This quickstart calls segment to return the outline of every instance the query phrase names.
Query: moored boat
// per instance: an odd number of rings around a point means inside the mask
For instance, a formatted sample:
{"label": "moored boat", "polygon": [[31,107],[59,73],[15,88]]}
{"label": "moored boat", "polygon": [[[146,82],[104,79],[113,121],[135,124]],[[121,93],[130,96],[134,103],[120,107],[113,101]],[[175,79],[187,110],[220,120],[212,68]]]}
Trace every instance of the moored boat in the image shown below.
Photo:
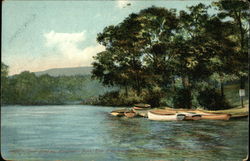
{"label": "moored boat", "polygon": [[202,116],[198,114],[193,114],[195,115],[186,115],[184,119],[185,120],[201,120],[202,118]]}
{"label": "moored boat", "polygon": [[114,116],[120,116],[118,117],[123,116],[124,116],[124,112],[128,109],[120,109],[112,111],[109,113]]}
{"label": "moored boat", "polygon": [[132,111],[128,111],[124,112],[124,115],[129,118],[135,117],[136,115],[136,113]]}
{"label": "moored boat", "polygon": [[124,116],[124,111],[123,113],[121,112],[110,112],[111,115],[116,116]]}
{"label": "moored boat", "polygon": [[133,108],[132,106],[132,109],[139,110],[145,110],[145,108],[138,107],[134,106]]}
{"label": "moored boat", "polygon": [[231,116],[231,114],[201,114],[202,118],[201,116],[201,119],[214,120],[229,120]]}
{"label": "moored boat", "polygon": [[151,109],[146,109],[142,108],[132,107],[132,111],[134,112],[138,115],[144,117],[148,117],[148,111]]}
{"label": "moored boat", "polygon": [[185,114],[172,113],[166,114],[159,114],[158,112],[158,114],[151,111],[148,111],[148,118],[149,120],[162,121],[172,121],[183,120],[185,118]]}
{"label": "moored boat", "polygon": [[170,111],[162,109],[154,109],[150,110],[150,111],[156,114],[175,114],[178,112],[174,111]]}
{"label": "moored boat", "polygon": [[133,105],[136,107],[143,108],[151,108],[151,106],[152,105],[146,104],[139,103],[141,104],[137,104]]}

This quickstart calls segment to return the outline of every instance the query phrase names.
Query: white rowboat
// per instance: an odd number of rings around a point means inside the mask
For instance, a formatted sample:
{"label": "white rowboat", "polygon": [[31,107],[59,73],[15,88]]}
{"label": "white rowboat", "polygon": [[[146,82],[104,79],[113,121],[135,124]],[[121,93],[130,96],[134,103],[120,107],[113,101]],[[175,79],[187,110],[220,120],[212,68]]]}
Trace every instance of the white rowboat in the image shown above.
{"label": "white rowboat", "polygon": [[174,114],[170,113],[172,114],[158,114],[151,112],[153,111],[148,111],[148,118],[149,120],[162,121],[172,121],[183,120],[185,118],[185,114],[177,114],[179,113]]}

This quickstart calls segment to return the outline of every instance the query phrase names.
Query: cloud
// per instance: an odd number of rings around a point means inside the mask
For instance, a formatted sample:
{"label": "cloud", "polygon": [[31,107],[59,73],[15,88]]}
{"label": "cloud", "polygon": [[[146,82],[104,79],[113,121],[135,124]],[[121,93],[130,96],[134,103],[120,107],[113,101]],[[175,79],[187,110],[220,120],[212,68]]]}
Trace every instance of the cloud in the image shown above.
{"label": "cloud", "polygon": [[62,43],[75,43],[80,42],[84,40],[85,40],[85,31],[78,33],[57,33],[52,30],[52,31],[48,32],[50,33],[45,33],[44,36],[46,39],[46,43],[48,46],[53,45],[58,45]]}
{"label": "cloud", "polygon": [[128,0],[117,0],[117,7],[119,8],[123,8],[127,6],[127,4],[132,3]]}
{"label": "cloud", "polygon": [[42,55],[38,57],[31,57],[33,56],[25,57],[26,56],[15,57],[16,60],[15,63],[10,64],[10,74],[17,74],[25,70],[28,70],[32,72],[40,71],[45,70],[52,68],[74,67],[85,66],[90,66],[93,61],[93,56],[100,52],[105,50],[105,47],[96,43],[92,45],[88,46],[84,48],[80,48],[82,43],[86,40],[85,32],[75,33],[59,33],[53,31],[44,34],[46,51]]}
{"label": "cloud", "polygon": [[69,66],[67,67],[80,66],[90,66],[93,61],[93,56],[97,54],[97,53],[105,50],[105,47],[101,45],[97,44],[92,45],[87,47],[83,49],[79,48],[80,44],[86,40],[85,31],[78,33],[57,33],[53,31],[50,32],[45,34],[44,35],[46,41],[45,43],[47,47],[49,47],[53,48],[57,52],[56,56],[53,56],[50,58],[52,62],[50,64],[54,62],[57,64],[59,63],[54,61],[61,60],[60,61],[60,66],[62,67]]}

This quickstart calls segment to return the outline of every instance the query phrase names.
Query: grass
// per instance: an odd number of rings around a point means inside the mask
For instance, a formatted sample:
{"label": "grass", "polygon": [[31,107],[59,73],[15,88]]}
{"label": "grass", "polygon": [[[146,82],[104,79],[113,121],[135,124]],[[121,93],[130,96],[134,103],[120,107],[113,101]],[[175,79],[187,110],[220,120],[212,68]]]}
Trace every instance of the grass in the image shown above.
{"label": "grass", "polygon": [[[224,88],[224,92],[225,96],[228,101],[231,106],[232,104],[232,107],[236,107],[241,106],[241,103],[239,94],[240,84],[238,83],[236,83],[234,84],[225,85]],[[245,105],[249,103],[249,86],[247,82],[245,85],[245,92],[246,96],[243,99],[243,104]]]}
{"label": "grass", "polygon": [[[201,108],[197,108],[201,111],[208,113],[216,113],[231,114],[232,116],[232,117],[241,115],[245,115],[249,113],[249,86],[247,82],[245,85],[245,93],[246,95],[243,100],[244,107],[241,107],[241,103],[239,93],[240,84],[239,83],[235,83],[233,84],[229,84],[224,86],[224,93],[226,98],[229,103],[233,108],[225,110],[218,110],[214,111],[210,110],[205,110]],[[168,107],[161,107],[161,109],[172,110],[178,110]],[[180,110],[184,110],[186,109],[182,109]]]}

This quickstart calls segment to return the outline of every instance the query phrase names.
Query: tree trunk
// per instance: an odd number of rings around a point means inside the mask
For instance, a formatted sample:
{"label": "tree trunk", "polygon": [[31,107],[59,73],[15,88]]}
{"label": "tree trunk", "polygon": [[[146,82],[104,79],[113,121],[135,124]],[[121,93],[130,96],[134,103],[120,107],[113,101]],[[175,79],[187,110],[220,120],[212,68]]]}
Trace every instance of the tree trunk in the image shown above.
{"label": "tree trunk", "polygon": [[220,82],[221,94],[222,98],[224,95],[224,85],[222,81]]}
{"label": "tree trunk", "polygon": [[182,84],[184,88],[189,88],[190,84],[189,85],[189,80],[188,76],[184,76],[183,78],[182,76]]}
{"label": "tree trunk", "polygon": [[133,69],[135,72],[135,82],[136,80],[135,84],[136,82],[136,87],[137,95],[139,96],[141,92],[141,89],[139,80],[139,76],[138,69],[136,67],[135,60],[134,56],[132,60],[134,61],[132,61],[133,63]]}
{"label": "tree trunk", "polygon": [[128,87],[126,82],[125,89],[125,96],[128,97]]}
{"label": "tree trunk", "polygon": [[174,77],[172,81],[173,85],[173,89],[175,93],[176,92],[175,81]]}
{"label": "tree trunk", "polygon": [[[244,43],[244,33],[242,24],[241,19],[241,13],[240,11],[237,15],[237,11],[234,11],[235,16],[237,20],[235,21],[239,21],[238,22],[240,33],[240,40],[241,50],[241,54],[243,54],[244,46],[245,48]],[[244,79],[241,75],[240,80],[240,89],[244,89],[245,88]]]}
{"label": "tree trunk", "polygon": [[[188,92],[188,93],[190,96],[191,98],[192,93],[190,85],[188,76],[184,76],[183,78],[182,76],[182,82],[183,86]],[[192,101],[191,99],[188,105],[189,107],[188,106],[189,109],[192,108]]]}

